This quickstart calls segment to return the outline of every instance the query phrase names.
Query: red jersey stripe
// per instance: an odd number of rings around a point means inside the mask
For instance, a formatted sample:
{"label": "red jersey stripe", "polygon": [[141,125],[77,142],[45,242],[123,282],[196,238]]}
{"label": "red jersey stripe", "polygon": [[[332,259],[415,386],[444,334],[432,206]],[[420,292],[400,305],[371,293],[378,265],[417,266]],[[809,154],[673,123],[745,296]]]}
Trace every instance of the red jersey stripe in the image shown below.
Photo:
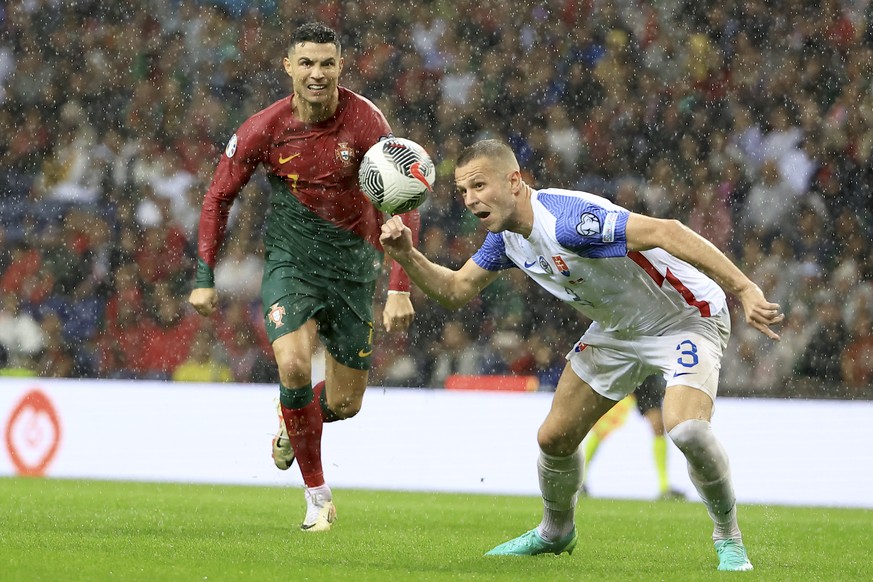
{"label": "red jersey stripe", "polygon": [[665,279],[683,298],[687,304],[691,305],[697,308],[703,317],[711,317],[711,310],[708,302],[697,299],[691,291],[667,268],[666,276],[660,274],[651,262],[641,253],[637,251],[628,251],[627,256],[642,268],[656,283],[659,287],[662,286]]}

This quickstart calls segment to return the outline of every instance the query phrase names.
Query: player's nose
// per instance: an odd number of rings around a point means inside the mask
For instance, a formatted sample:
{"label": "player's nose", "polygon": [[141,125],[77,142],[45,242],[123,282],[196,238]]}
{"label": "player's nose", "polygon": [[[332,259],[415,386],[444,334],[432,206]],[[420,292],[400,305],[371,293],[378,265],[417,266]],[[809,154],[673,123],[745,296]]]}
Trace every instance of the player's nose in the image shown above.
{"label": "player's nose", "polygon": [[475,215],[482,211],[483,211],[482,204],[477,198],[473,197],[466,203],[466,207],[469,211]]}

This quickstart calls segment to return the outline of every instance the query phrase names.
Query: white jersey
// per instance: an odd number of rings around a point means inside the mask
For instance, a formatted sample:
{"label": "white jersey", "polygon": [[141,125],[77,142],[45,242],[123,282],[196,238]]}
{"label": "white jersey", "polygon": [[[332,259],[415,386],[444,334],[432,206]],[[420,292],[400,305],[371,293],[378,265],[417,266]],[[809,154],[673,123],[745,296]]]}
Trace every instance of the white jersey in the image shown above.
{"label": "white jersey", "polygon": [[491,272],[516,266],[556,297],[567,302],[594,322],[585,337],[601,331],[616,337],[631,339],[638,336],[657,336],[677,326],[693,325],[718,314],[725,307],[726,299],[723,290],[711,279],[694,267],[659,248],[643,251],[628,251],[625,232],[629,211],[593,194],[559,189],[545,189],[532,192],[533,228],[529,238],[507,230],[498,234],[490,233],[472,258],[477,265]]}

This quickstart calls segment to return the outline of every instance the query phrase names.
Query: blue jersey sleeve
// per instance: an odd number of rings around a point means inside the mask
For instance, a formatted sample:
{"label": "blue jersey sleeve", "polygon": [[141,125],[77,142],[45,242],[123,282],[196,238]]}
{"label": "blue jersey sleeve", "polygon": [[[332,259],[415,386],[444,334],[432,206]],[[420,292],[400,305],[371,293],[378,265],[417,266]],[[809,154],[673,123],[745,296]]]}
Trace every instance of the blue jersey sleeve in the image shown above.
{"label": "blue jersey sleeve", "polygon": [[493,271],[497,271],[517,266],[506,256],[504,240],[501,235],[489,232],[478,251],[473,255],[472,259],[477,265],[486,270]]}
{"label": "blue jersey sleeve", "polygon": [[585,258],[600,258],[621,257],[627,255],[626,227],[629,211],[614,205],[605,206],[593,201],[571,196],[540,193],[539,200],[556,218],[556,236],[558,243]]}

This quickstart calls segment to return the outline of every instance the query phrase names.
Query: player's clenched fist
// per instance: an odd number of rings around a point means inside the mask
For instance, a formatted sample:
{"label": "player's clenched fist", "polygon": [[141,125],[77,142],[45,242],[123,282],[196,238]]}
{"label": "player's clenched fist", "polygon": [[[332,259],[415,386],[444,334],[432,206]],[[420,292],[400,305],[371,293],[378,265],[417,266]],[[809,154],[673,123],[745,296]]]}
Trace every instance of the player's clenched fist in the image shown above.
{"label": "player's clenched fist", "polygon": [[380,240],[386,253],[396,258],[412,249],[412,239],[411,230],[405,226],[400,216],[394,216],[382,225],[381,230]]}
{"label": "player's clenched fist", "polygon": [[209,316],[214,312],[217,306],[217,293],[214,288],[194,288],[189,297],[189,302],[197,312],[204,316]]}

